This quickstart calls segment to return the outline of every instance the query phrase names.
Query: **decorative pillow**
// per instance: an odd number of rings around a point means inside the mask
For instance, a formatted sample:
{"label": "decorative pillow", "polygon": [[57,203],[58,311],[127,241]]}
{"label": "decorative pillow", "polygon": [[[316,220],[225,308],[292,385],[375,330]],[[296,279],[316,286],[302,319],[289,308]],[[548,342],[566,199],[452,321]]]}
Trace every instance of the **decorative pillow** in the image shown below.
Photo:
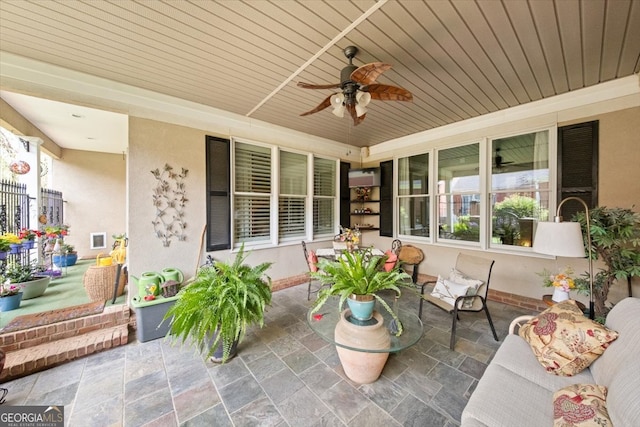
{"label": "decorative pillow", "polygon": [[470,288],[469,286],[456,283],[449,280],[444,279],[440,276],[438,276],[438,279],[431,294],[433,296],[440,299],[453,306],[457,297],[466,295]]}
{"label": "decorative pillow", "polygon": [[318,258],[315,252],[316,251],[309,251],[307,260],[309,265],[309,268],[311,272],[317,272],[318,268],[317,264],[318,262]]}
{"label": "decorative pillow", "polygon": [[[473,279],[466,276],[461,272],[454,268],[452,268],[449,276],[449,280],[456,283],[464,285],[469,286],[469,290],[467,291],[467,295],[475,295],[480,286],[484,283],[482,280]],[[474,298],[465,298],[462,307],[465,308],[471,308],[473,305]]]}
{"label": "decorative pillow", "polygon": [[593,384],[575,384],[556,391],[553,396],[554,418],[554,427],[603,427],[612,426],[606,406],[607,387]]}
{"label": "decorative pillow", "polygon": [[397,255],[393,252],[391,250],[387,250],[385,253],[386,257],[384,268],[386,272],[389,272],[393,270],[395,266],[398,259]]}
{"label": "decorative pillow", "polygon": [[522,326],[519,331],[519,335],[529,343],[537,359],[547,371],[560,376],[572,376],[580,372],[587,367],[602,354],[609,344],[617,338],[618,333],[609,329],[602,325],[586,318],[573,300],[568,300],[554,305]]}

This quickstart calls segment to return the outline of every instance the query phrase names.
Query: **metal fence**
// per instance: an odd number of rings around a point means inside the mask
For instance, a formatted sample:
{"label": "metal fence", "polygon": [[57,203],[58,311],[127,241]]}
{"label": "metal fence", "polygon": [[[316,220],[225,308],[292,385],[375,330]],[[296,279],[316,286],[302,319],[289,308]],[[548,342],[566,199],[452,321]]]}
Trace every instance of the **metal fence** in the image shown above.
{"label": "metal fence", "polygon": [[30,199],[26,189],[26,185],[5,180],[0,181],[0,231],[3,233],[13,233],[18,234],[21,228],[30,228],[29,221],[29,211]]}

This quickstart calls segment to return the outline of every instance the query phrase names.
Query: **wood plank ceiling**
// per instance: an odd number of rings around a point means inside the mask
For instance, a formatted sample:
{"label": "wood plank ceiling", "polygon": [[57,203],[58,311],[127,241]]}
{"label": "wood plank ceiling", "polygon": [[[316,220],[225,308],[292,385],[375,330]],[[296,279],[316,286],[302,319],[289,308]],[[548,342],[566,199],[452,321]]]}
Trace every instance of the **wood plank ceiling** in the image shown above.
{"label": "wood plank ceiling", "polygon": [[[0,50],[115,81],[199,103],[337,141],[366,146],[626,76],[640,72],[640,0],[542,0],[418,1],[414,0],[214,1],[51,1],[3,0],[0,4]],[[380,61],[394,65],[379,78],[378,82],[404,87],[413,93],[413,103],[371,101],[365,121],[355,128],[348,117],[336,118],[329,108],[304,118],[298,115],[320,104],[333,90],[307,90],[296,87],[298,81],[322,84],[339,82],[340,70],[348,63],[342,50],[351,44],[360,48],[354,65]]]}

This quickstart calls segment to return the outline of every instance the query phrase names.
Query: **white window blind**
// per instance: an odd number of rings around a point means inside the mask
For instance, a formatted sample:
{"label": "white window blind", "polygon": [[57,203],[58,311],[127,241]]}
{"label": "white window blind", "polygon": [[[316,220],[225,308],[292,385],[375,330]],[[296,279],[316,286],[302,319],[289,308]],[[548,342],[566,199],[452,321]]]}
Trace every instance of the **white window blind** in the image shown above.
{"label": "white window blind", "polygon": [[314,157],[314,179],[313,186],[314,190],[313,209],[313,231],[314,235],[332,235],[335,231],[334,221],[335,215],[336,193],[336,162],[331,160]]}
{"label": "white window blind", "polygon": [[278,226],[279,224],[279,238],[305,237],[305,228],[307,184],[307,156],[300,154],[282,151],[280,153],[280,195],[278,203],[279,211]]}
{"label": "white window blind", "polygon": [[235,143],[235,166],[234,173],[235,177],[234,214],[234,234],[236,242],[247,242],[270,241],[271,208],[271,152],[269,148],[243,143]]}

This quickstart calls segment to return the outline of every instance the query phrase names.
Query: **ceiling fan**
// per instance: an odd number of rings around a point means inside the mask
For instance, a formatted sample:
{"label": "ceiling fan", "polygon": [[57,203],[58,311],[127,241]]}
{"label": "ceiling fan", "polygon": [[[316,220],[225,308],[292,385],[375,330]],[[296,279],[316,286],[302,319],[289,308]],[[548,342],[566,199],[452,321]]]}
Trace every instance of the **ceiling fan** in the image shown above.
{"label": "ceiling fan", "polygon": [[357,67],[352,62],[358,51],[357,47],[349,46],[344,49],[344,54],[349,60],[349,64],[341,70],[340,83],[320,85],[298,82],[299,87],[307,89],[329,89],[340,88],[343,92],[335,92],[322,101],[316,108],[300,115],[305,116],[321,111],[330,106],[334,107],[333,114],[339,117],[344,117],[345,109],[351,116],[356,126],[364,120],[367,111],[366,107],[371,100],[394,101],[413,101],[412,93],[403,88],[377,83],[376,79],[383,73],[392,67],[388,63],[376,62]]}
{"label": "ceiling fan", "polygon": [[500,147],[496,147],[495,151],[494,162],[494,168],[499,169],[497,170],[502,170],[503,166],[514,163],[513,161],[505,161],[500,153],[501,152],[501,148]]}

